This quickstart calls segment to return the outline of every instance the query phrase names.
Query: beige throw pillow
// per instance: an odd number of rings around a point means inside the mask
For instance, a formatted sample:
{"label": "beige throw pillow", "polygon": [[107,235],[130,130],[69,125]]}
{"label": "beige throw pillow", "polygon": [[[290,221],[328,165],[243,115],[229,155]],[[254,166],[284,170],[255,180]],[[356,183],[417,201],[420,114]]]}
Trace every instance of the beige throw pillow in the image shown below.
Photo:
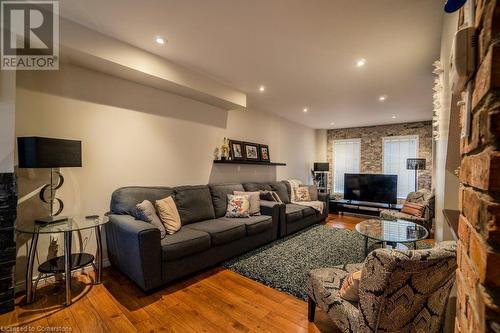
{"label": "beige throw pillow", "polygon": [[295,191],[295,197],[297,202],[306,201],[311,201],[311,198],[309,193],[309,189],[306,187],[297,187]]}
{"label": "beige throw pillow", "polygon": [[276,192],[272,191],[267,191],[260,191],[260,200],[271,201],[276,202],[281,204],[282,202]]}
{"label": "beige throw pillow", "polygon": [[259,191],[255,192],[234,191],[233,194],[236,195],[248,195],[249,197],[249,201],[250,205],[249,212],[250,216],[256,216],[261,215],[260,210],[260,193]]}
{"label": "beige throw pillow", "polygon": [[152,203],[148,200],[144,200],[144,201],[136,205],[137,212],[139,213],[139,218],[144,221],[150,223],[160,230],[162,240],[166,235],[166,229],[163,224],[159,217],[157,216],[156,211]]}
{"label": "beige throw pillow", "polygon": [[156,201],[156,207],[159,216],[162,222],[165,227],[166,231],[169,235],[173,234],[178,231],[181,227],[181,222],[179,214],[173,198],[170,196],[163,199]]}
{"label": "beige throw pillow", "polygon": [[353,302],[359,302],[359,285],[361,277],[361,271],[357,271],[352,273],[345,279],[339,292],[341,298]]}

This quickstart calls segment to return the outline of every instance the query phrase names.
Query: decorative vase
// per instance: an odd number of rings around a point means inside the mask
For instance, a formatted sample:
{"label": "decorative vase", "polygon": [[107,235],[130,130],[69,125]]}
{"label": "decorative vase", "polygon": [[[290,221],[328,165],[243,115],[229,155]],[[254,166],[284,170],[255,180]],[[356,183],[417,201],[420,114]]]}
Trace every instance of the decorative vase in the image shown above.
{"label": "decorative vase", "polygon": [[224,139],[223,143],[221,147],[221,160],[227,160],[229,157],[229,141],[227,137],[224,137]]}

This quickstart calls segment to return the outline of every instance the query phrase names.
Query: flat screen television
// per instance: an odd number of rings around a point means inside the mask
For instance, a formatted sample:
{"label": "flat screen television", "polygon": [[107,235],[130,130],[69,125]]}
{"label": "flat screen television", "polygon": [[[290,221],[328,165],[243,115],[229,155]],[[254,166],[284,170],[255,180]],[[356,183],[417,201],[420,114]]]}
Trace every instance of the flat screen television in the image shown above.
{"label": "flat screen television", "polygon": [[346,173],[344,176],[344,199],[349,200],[372,202],[391,204],[397,204],[397,175],[375,174],[356,174]]}

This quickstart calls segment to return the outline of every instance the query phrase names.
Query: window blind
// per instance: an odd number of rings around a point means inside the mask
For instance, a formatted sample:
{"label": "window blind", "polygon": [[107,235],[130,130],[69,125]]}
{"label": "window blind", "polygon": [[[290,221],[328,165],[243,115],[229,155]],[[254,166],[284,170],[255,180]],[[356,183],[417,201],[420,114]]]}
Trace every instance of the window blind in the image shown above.
{"label": "window blind", "polygon": [[414,179],[415,175],[413,170],[406,170],[406,160],[409,158],[417,158],[418,136],[399,136],[397,137],[383,137],[383,172],[386,174],[394,174],[398,176],[398,198],[405,199],[409,192],[415,191]]}
{"label": "window blind", "polygon": [[361,139],[348,139],[346,140],[335,140],[333,143],[333,172],[334,170],[333,188],[335,193],[344,193],[344,173],[360,173],[360,153]]}

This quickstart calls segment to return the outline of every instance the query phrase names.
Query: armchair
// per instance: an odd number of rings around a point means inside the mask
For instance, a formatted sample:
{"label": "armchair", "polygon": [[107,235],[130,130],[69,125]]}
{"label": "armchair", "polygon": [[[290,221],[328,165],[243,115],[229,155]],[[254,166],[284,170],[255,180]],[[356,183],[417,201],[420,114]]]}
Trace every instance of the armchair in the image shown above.
{"label": "armchair", "polygon": [[380,217],[384,219],[394,220],[399,219],[405,220],[416,223],[423,226],[431,233],[433,225],[432,220],[434,217],[434,194],[426,189],[422,189],[416,192],[410,192],[407,197],[405,201],[411,203],[415,203],[420,204],[425,206],[424,214],[420,217],[418,217],[401,212],[393,210],[385,209],[380,211]]}
{"label": "armchair", "polygon": [[[426,250],[403,251],[380,249],[371,252],[363,263],[316,269],[309,272],[308,284],[309,306],[309,321],[313,323],[316,305],[325,311],[342,332],[439,332],[443,321],[447,300],[454,282],[456,265],[456,247],[454,242],[447,242],[447,244]],[[338,293],[344,281],[350,273],[358,270],[362,270],[359,288],[360,301],[356,303],[347,301],[339,297]]]}

